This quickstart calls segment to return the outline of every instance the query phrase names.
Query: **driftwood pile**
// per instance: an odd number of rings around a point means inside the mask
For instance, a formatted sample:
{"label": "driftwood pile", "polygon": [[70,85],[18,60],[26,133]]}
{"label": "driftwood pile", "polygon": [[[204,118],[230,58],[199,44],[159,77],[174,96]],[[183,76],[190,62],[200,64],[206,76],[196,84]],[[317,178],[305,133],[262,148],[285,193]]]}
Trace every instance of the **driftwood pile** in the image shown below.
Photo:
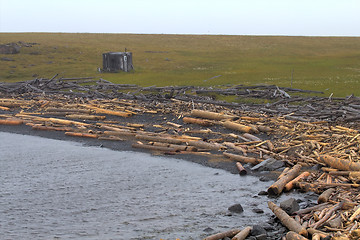
{"label": "driftwood pile", "polygon": [[[358,239],[360,234],[359,226],[360,218],[360,136],[358,118],[360,102],[359,98],[353,96],[342,99],[327,99],[316,97],[295,97],[305,102],[305,106],[287,105],[293,98],[286,95],[291,89],[274,89],[284,97],[269,105],[220,104],[207,96],[200,96],[192,91],[200,91],[200,88],[191,89],[184,87],[154,88],[141,88],[137,86],[113,84],[103,80],[98,80],[95,85],[79,85],[93,83],[93,79],[55,79],[56,76],[50,79],[40,79],[14,84],[0,83],[0,125],[16,125],[25,124],[36,130],[60,131],[69,136],[94,138],[112,141],[131,141],[134,148],[146,149],[167,154],[194,154],[215,157],[229,161],[233,161],[241,174],[247,174],[242,164],[256,165],[271,157],[279,161],[283,161],[287,166],[276,181],[267,190],[268,194],[277,196],[294,188],[304,191],[312,191],[319,194],[318,204],[312,207],[300,210],[291,216],[270,201],[268,206],[289,231],[286,235],[287,239]],[[206,239],[221,239],[227,237],[235,239],[245,239],[252,229],[248,227],[242,230],[237,229],[207,237]],[[241,89],[233,87],[230,92]]]}
{"label": "driftwood pile", "polygon": [[[174,99],[188,102],[214,104],[221,106],[240,109],[246,111],[254,111],[264,113],[270,116],[286,115],[287,119],[292,120],[307,122],[323,120],[330,121],[360,122],[360,97],[349,96],[344,98],[333,98],[332,94],[328,97],[309,96],[307,95],[321,94],[322,92],[280,87],[273,85],[243,86],[244,85],[215,87],[178,86],[162,87],[142,87],[132,84],[115,84],[101,78],[97,80],[89,77],[81,78],[57,78],[57,74],[49,79],[43,78],[14,83],[0,82],[0,93],[7,95],[14,95],[28,93],[59,94],[64,94],[69,96],[95,99],[100,98],[112,99],[115,98],[133,100],[140,100],[149,102],[158,101],[167,101]],[[216,101],[216,95],[224,95],[233,96],[237,98],[239,102]],[[243,99],[262,99],[269,103],[259,104],[252,104],[247,100],[246,104],[240,103]]]}

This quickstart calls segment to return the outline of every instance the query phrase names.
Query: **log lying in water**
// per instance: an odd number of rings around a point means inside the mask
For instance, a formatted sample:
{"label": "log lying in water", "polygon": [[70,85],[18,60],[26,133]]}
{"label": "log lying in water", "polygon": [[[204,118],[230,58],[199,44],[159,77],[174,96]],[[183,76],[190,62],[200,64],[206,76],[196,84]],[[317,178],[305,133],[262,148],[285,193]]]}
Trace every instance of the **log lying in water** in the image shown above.
{"label": "log lying in water", "polygon": [[273,202],[269,201],[268,204],[269,209],[272,211],[281,222],[284,226],[285,226],[291,231],[293,231],[301,235],[306,236],[308,235],[307,230],[295,220],[291,217],[283,210],[275,204]]}

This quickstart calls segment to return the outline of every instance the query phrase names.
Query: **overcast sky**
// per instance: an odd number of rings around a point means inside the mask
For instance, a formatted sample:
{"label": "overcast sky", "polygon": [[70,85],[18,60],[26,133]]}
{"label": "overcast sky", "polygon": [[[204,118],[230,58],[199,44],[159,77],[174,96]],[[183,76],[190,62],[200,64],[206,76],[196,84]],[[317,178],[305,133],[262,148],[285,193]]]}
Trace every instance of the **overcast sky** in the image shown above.
{"label": "overcast sky", "polygon": [[99,1],[91,0],[0,0],[0,32],[76,32],[109,33],[143,33],[186,34],[219,34],[242,35],[285,35],[320,36],[360,36],[360,0],[211,0],[103,0]]}

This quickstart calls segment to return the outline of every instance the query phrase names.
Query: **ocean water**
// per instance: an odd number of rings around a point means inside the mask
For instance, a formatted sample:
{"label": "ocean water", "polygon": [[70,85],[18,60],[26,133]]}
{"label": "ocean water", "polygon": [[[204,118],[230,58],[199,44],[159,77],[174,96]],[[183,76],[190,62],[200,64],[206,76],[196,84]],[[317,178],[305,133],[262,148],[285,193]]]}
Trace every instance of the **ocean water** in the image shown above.
{"label": "ocean water", "polygon": [[[254,176],[241,176],[218,169],[209,168],[190,162],[172,158],[155,156],[145,153],[126,151],[115,151],[99,147],[88,147],[76,142],[63,141],[24,135],[0,132],[0,239],[177,239],[200,239],[210,234],[235,228],[241,228],[266,221],[271,213],[267,208],[267,197],[256,195],[262,190],[266,190],[270,183],[260,181]],[[242,214],[229,214],[228,207],[239,202],[245,208]],[[260,214],[253,212],[255,208],[263,209],[264,213]],[[206,228],[213,228],[213,232],[205,232]]]}

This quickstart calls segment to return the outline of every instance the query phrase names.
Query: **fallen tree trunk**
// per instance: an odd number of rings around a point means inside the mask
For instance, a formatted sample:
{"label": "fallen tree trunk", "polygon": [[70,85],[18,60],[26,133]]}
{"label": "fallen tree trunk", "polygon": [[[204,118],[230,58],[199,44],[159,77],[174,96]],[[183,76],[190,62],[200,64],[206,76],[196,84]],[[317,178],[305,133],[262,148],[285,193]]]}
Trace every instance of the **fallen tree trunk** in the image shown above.
{"label": "fallen tree trunk", "polygon": [[295,232],[291,231],[289,231],[286,235],[286,240],[306,240],[309,238],[304,237],[301,235]]}
{"label": "fallen tree trunk", "polygon": [[69,136],[80,137],[92,138],[96,138],[99,136],[96,134],[85,133],[75,132],[65,132],[65,135]]}
{"label": "fallen tree trunk", "polygon": [[236,162],[236,166],[239,171],[239,174],[242,175],[246,175],[247,173],[246,169],[244,168],[240,162]]}
{"label": "fallen tree trunk", "polygon": [[360,163],[358,162],[353,162],[349,160],[345,159],[341,159],[332,157],[328,155],[321,155],[319,158],[320,161],[325,163],[331,167],[336,169],[348,171],[360,171]]}
{"label": "fallen tree trunk", "polygon": [[38,124],[32,124],[32,129],[36,130],[53,131],[64,131],[69,132],[73,130],[72,128],[68,127],[57,127],[49,126],[45,126]]}
{"label": "fallen tree trunk", "polygon": [[234,229],[224,232],[215,234],[204,238],[203,240],[217,240],[222,239],[228,237],[232,238],[233,237],[241,231],[238,229]]}
{"label": "fallen tree trunk", "polygon": [[105,116],[90,115],[80,114],[68,114],[64,116],[67,118],[74,119],[87,120],[91,120],[95,121],[99,120],[103,120],[107,117]]}
{"label": "fallen tree trunk", "polygon": [[329,199],[332,193],[335,192],[335,188],[330,188],[326,190],[319,196],[317,201],[319,204],[328,202]]}
{"label": "fallen tree trunk", "polygon": [[196,117],[204,118],[206,119],[217,120],[232,119],[235,117],[233,116],[232,116],[224,114],[214,112],[199,110],[194,109],[194,110],[191,111],[191,116]]}
{"label": "fallen tree trunk", "polygon": [[345,202],[339,202],[339,203],[332,207],[326,214],[326,215],[317,222],[311,226],[311,227],[315,229],[322,225],[332,216],[334,212],[342,208],[342,207],[344,203]]}
{"label": "fallen tree trunk", "polygon": [[137,139],[145,140],[147,141],[162,142],[174,144],[182,144],[183,142],[183,141],[179,139],[171,138],[160,136],[152,136],[141,134],[139,134],[134,137]]}
{"label": "fallen tree trunk", "polygon": [[263,160],[251,157],[242,156],[235,154],[233,154],[225,152],[224,151],[223,155],[231,159],[241,162],[246,163],[250,163],[254,165],[255,165],[261,162]]}
{"label": "fallen tree trunk", "polygon": [[291,231],[293,231],[301,235],[306,236],[308,235],[307,230],[301,225],[291,217],[283,210],[275,204],[273,202],[269,201],[268,204],[269,209],[272,211],[281,222],[284,226],[285,226]]}
{"label": "fallen tree trunk", "polygon": [[189,141],[187,142],[190,146],[194,146],[200,149],[202,148],[205,149],[213,150],[218,151],[225,148],[224,146],[216,143],[210,143],[202,141]]}
{"label": "fallen tree trunk", "polygon": [[176,150],[175,148],[169,147],[157,146],[145,144],[133,143],[132,146],[134,148],[138,148],[150,150],[156,151],[171,152],[175,152]]}
{"label": "fallen tree trunk", "polygon": [[23,124],[23,120],[19,119],[7,118],[9,119],[0,119],[0,125],[19,125]]}
{"label": "fallen tree trunk", "polygon": [[283,190],[286,184],[293,179],[298,175],[300,170],[302,166],[299,164],[297,164],[291,169],[281,178],[278,180],[268,188],[267,192],[271,195],[276,196],[280,194]]}
{"label": "fallen tree trunk", "polygon": [[101,113],[99,114],[104,114],[123,117],[128,117],[132,116],[132,114],[127,112],[116,111],[105,109],[100,108],[91,106],[87,106],[91,109],[96,110],[94,111],[98,114]]}
{"label": "fallen tree trunk", "polygon": [[252,132],[252,127],[243,125],[243,124],[236,123],[229,121],[225,121],[223,124],[223,126],[229,129],[234,130],[241,132],[248,133]]}
{"label": "fallen tree trunk", "polygon": [[308,172],[304,172],[302,173],[292,180],[285,185],[285,189],[286,191],[290,191],[294,186],[295,183],[298,182],[303,179],[309,176],[311,174]]}
{"label": "fallen tree trunk", "polygon": [[248,227],[250,226],[246,227],[233,237],[232,240],[245,240],[248,235],[249,235],[252,230],[252,227]]}
{"label": "fallen tree trunk", "polygon": [[212,123],[206,120],[193,118],[188,117],[184,117],[183,120],[184,123],[198,124],[199,125],[207,127],[212,125]]}

